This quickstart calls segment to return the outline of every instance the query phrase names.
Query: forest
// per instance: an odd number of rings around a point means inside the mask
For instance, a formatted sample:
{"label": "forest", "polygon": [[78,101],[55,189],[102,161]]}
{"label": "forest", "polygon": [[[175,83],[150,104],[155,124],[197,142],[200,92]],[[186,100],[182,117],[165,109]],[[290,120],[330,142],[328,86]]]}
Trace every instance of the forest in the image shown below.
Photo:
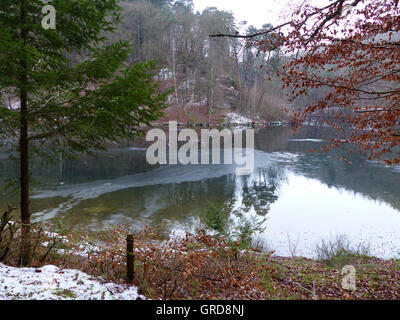
{"label": "forest", "polygon": [[[132,45],[131,63],[154,60],[160,68],[157,79],[161,81],[163,88],[171,90],[167,118],[186,123],[208,123],[221,121],[231,110],[255,120],[277,121],[287,119],[284,109],[290,108],[280,80],[274,74],[285,62],[285,58],[279,48],[266,49],[256,45],[257,39],[245,40],[229,38],[212,39],[208,35],[220,33],[234,34],[243,31],[248,35],[269,29],[268,20],[261,30],[244,21],[238,23],[231,12],[219,10],[215,7],[206,8],[203,12],[194,12],[193,1],[145,1],[139,0],[123,2],[123,23],[113,37],[129,41]],[[267,76],[268,70],[272,77]]]}

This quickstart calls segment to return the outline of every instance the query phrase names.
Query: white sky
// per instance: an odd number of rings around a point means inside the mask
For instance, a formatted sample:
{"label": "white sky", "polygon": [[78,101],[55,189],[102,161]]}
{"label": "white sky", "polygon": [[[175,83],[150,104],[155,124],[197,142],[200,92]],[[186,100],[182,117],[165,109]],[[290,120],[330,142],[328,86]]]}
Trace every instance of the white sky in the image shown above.
{"label": "white sky", "polygon": [[232,11],[237,21],[239,22],[244,20],[248,22],[248,25],[253,25],[259,28],[266,23],[270,23],[274,25],[277,25],[284,20],[286,21],[282,15],[289,13],[289,5],[299,1],[287,0],[194,0],[195,7],[195,11],[201,11],[208,7],[216,7],[221,10]]}

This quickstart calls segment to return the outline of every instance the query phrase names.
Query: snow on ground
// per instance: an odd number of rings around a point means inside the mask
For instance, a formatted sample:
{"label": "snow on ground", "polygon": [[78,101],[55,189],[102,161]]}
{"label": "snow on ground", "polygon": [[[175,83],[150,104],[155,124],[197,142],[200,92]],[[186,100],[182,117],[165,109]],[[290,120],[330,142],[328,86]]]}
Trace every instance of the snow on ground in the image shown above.
{"label": "snow on ground", "polygon": [[104,283],[101,279],[92,277],[78,270],[71,270],[61,269],[55,266],[50,265],[39,268],[22,268],[10,267],[0,263],[0,300],[12,300],[16,299],[25,300],[130,300],[145,299],[145,297],[139,295],[136,287],[111,283]]}
{"label": "snow on ground", "polygon": [[250,119],[233,112],[231,112],[227,114],[227,118],[228,117],[230,123],[237,124],[248,124],[254,121]]}

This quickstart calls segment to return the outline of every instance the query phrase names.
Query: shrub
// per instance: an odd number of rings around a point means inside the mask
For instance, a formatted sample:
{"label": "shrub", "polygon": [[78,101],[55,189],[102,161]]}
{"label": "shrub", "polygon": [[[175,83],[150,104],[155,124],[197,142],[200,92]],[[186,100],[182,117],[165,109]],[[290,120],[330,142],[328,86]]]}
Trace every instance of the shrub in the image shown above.
{"label": "shrub", "polygon": [[210,203],[209,202],[209,206],[206,212],[205,217],[205,223],[207,227],[214,231],[219,235],[227,235],[229,232],[229,227],[232,222],[231,221],[229,217],[229,213],[223,211],[218,209],[214,204]]}
{"label": "shrub", "polygon": [[9,205],[7,210],[0,216],[0,262],[4,261],[9,254],[12,249],[16,237],[15,235],[17,230],[17,226],[12,220],[12,213],[16,208]]}
{"label": "shrub", "polygon": [[370,254],[370,247],[364,243],[360,243],[357,247],[352,247],[346,235],[337,235],[335,239],[327,241],[323,240],[318,244],[316,246],[316,251],[318,259],[326,261],[329,266],[336,267],[342,267],[345,265],[349,264],[357,257],[362,256],[366,256]]}
{"label": "shrub", "polygon": [[251,247],[253,243],[255,234],[264,231],[264,224],[267,218],[261,218],[255,215],[249,216],[239,211],[235,211],[234,213],[237,217],[236,221],[231,218],[231,212],[226,209],[220,210],[214,205],[210,203],[210,204],[205,216],[205,223],[208,228],[216,232],[216,237],[222,236],[226,237],[229,243],[233,244],[240,249],[246,249]]}

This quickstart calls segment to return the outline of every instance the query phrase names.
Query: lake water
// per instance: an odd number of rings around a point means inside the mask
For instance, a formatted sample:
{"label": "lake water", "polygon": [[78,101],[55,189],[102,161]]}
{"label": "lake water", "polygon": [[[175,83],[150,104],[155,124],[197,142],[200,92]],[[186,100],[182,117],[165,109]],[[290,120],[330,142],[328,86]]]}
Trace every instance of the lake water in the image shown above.
{"label": "lake water", "polygon": [[[140,228],[146,225],[157,228],[167,237],[173,232],[178,233],[192,230],[199,226],[207,209],[212,204],[218,208],[240,208],[245,214],[266,217],[265,230],[259,237],[278,255],[288,256],[293,253],[299,256],[315,257],[315,245],[322,239],[328,240],[345,234],[355,247],[362,243],[370,246],[371,254],[384,258],[398,257],[400,249],[400,172],[397,167],[391,167],[368,161],[356,152],[349,157],[348,150],[337,150],[327,153],[309,153],[311,148],[324,146],[324,142],[336,135],[329,129],[310,126],[302,128],[293,136],[291,129],[286,127],[271,127],[256,130],[255,172],[250,176],[235,176],[235,165],[200,165],[152,167],[145,162],[146,149],[134,147],[109,150],[94,157],[83,156],[79,161],[66,160],[49,167],[36,162],[32,171],[36,183],[32,198],[32,210],[35,221],[52,221],[61,217],[73,221],[77,220],[95,230],[121,224],[127,224]],[[16,175],[16,163],[3,157],[0,172],[0,181],[4,183],[9,174]],[[16,197],[4,191],[0,199],[0,209]],[[351,165],[340,159],[345,155],[352,161]]]}

